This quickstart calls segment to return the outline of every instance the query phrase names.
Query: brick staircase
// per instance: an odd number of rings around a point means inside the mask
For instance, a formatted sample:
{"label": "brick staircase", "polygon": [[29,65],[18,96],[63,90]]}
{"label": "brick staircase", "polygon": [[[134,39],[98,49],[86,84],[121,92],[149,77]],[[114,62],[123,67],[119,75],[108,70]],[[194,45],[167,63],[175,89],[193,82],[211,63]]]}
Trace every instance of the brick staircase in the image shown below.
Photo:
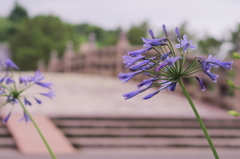
{"label": "brick staircase", "polygon": [[[192,118],[165,118],[121,117],[63,117],[59,118],[52,118],[52,121],[64,132],[75,148],[95,148],[114,147],[119,148],[123,147],[127,148],[142,147],[192,147],[209,147],[202,131],[196,119]],[[213,141],[216,147],[227,148],[240,148],[240,119],[234,118],[229,119],[204,119],[204,122]]]}
{"label": "brick staircase", "polygon": [[[1,123],[3,122],[0,122],[0,149],[16,149],[16,146],[14,141],[11,135],[4,124]],[[0,121],[2,121],[1,117],[0,120]]]}

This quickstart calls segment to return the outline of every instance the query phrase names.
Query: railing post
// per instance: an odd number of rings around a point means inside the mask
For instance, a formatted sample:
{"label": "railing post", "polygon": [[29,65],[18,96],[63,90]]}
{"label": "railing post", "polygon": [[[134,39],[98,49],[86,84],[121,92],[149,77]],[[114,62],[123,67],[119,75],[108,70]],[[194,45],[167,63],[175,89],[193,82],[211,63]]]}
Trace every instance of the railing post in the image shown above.
{"label": "railing post", "polygon": [[121,30],[119,37],[116,47],[116,74],[117,74],[123,70],[122,67],[123,69],[122,57],[125,53],[126,54],[129,48],[129,42],[126,34],[122,31]]}
{"label": "railing post", "polygon": [[73,61],[72,60],[74,59],[75,53],[73,49],[73,44],[70,40],[67,44],[67,45],[63,58],[63,71],[66,72],[71,72],[72,70]]}

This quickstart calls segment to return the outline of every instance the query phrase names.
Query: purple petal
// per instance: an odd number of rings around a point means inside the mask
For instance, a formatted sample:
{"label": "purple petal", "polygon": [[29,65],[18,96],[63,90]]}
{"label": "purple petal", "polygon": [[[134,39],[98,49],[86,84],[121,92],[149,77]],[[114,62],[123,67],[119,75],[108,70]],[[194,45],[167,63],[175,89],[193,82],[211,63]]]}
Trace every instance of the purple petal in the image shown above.
{"label": "purple petal", "polygon": [[144,89],[139,89],[129,93],[123,94],[123,96],[125,99],[126,100],[131,98],[139,94],[140,93],[141,93],[147,90],[149,88],[142,88]]}
{"label": "purple petal", "polygon": [[3,124],[6,124],[9,119],[11,115],[11,111],[3,120]]}
{"label": "purple petal", "polygon": [[176,44],[175,47],[177,48],[181,48],[181,44]]}
{"label": "purple petal", "polygon": [[146,100],[151,98],[160,92],[160,90],[157,91],[152,93],[151,93],[144,97],[143,99]]}
{"label": "purple petal", "polygon": [[158,71],[169,64],[166,62],[161,63],[158,67],[157,67],[155,71],[158,72],[160,72]]}
{"label": "purple petal", "polygon": [[188,46],[192,49],[196,49],[196,47],[192,45]]}
{"label": "purple petal", "polygon": [[186,41],[188,41],[188,37],[185,33],[183,36],[183,40]]}
{"label": "purple petal", "polygon": [[36,82],[34,83],[43,87],[51,89],[50,87],[54,84],[50,83],[46,83],[40,82]]}
{"label": "purple petal", "polygon": [[179,40],[180,38],[180,32],[178,27],[176,27],[175,30],[176,35],[178,38]]}
{"label": "purple petal", "polygon": [[6,63],[7,70],[10,68],[14,68],[18,70],[19,70],[19,67],[15,64],[11,61],[13,60],[8,59],[7,58],[5,63]]}
{"label": "purple petal", "polygon": [[46,93],[40,93],[40,94],[52,99],[52,97],[55,97],[56,96],[55,93],[56,92],[50,91]]}
{"label": "purple petal", "polygon": [[155,40],[155,37],[153,32],[150,28],[149,33],[153,40],[154,38]]}
{"label": "purple petal", "polygon": [[167,34],[167,30],[165,24],[164,26],[164,23],[162,27],[165,35],[168,36]]}
{"label": "purple petal", "polygon": [[20,119],[19,120],[19,121],[23,121],[24,120],[27,124],[28,121],[32,121],[31,120],[28,115],[24,112],[24,114],[22,118]]}
{"label": "purple petal", "polygon": [[24,99],[24,104],[27,105],[31,106],[32,105],[30,101],[25,98]]}
{"label": "purple petal", "polygon": [[34,97],[34,98],[39,105],[40,103],[41,105],[42,101]]}
{"label": "purple petal", "polygon": [[205,91],[206,89],[204,85],[203,84],[202,80],[200,78],[196,77],[195,77],[198,81],[201,87],[202,91]]}

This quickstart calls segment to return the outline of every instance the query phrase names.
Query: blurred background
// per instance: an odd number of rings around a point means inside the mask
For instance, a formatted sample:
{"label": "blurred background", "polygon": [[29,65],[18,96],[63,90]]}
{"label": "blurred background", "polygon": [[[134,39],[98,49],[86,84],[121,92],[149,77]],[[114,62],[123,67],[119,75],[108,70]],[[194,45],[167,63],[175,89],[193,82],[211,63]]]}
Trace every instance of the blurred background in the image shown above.
{"label": "blurred background", "polygon": [[[104,0],[100,1],[94,0],[11,0],[6,1],[0,0],[0,59],[11,58],[28,76],[36,69],[43,71],[47,81],[53,82],[57,96],[55,100],[43,99],[43,105],[29,108],[33,114],[47,116],[67,138],[78,153],[70,156],[58,156],[64,158],[119,158],[185,158],[213,158],[208,145],[189,105],[178,87],[175,94],[165,92],[147,101],[142,101],[142,96],[126,101],[122,98],[122,94],[135,90],[136,84],[147,77],[137,76],[135,80],[123,85],[118,81],[117,76],[119,72],[129,72],[122,63],[122,56],[128,51],[140,49],[142,44],[141,36],[149,38],[148,32],[151,28],[157,37],[163,37],[162,24],[166,25],[170,38],[177,43],[174,31],[175,27],[180,28],[181,36],[186,33],[197,49],[190,52],[190,60],[193,54],[206,57],[210,54],[216,55],[224,61],[234,61],[233,70],[214,70],[220,77],[217,84],[208,79],[203,73],[198,75],[203,79],[207,92],[201,92],[197,82],[189,80],[184,81],[199,110],[217,146],[220,150],[221,158],[240,158],[239,150],[240,146],[240,119],[228,116],[226,112],[231,109],[240,110],[239,103],[240,93],[234,90],[227,84],[226,79],[230,79],[240,86],[240,77],[237,73],[240,69],[240,65],[237,59],[232,59],[232,52],[240,52],[240,19],[238,15],[240,0],[201,0],[196,1],[188,0],[169,0],[165,1],[159,0]],[[4,139],[0,142],[1,158],[33,158],[37,156],[23,156],[17,151],[20,150],[17,138],[12,131],[19,131],[10,129],[1,124],[0,139]],[[6,107],[0,111],[2,117],[8,113],[10,108]],[[15,108],[15,114],[22,113],[21,108]],[[108,153],[110,148],[113,153]],[[35,91],[41,91],[37,87]]]}

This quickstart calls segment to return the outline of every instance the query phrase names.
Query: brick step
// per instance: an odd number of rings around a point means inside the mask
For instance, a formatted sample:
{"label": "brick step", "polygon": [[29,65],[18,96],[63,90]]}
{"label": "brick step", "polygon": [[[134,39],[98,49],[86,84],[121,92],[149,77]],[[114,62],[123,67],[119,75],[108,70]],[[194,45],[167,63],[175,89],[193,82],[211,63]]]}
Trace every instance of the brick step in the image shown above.
{"label": "brick step", "polygon": [[12,137],[0,137],[0,148],[14,148],[15,150],[16,146],[14,140],[13,141]]}
{"label": "brick step", "polygon": [[[16,146],[15,142],[12,137],[6,126],[7,125],[5,125],[1,122],[0,123],[0,149],[16,149]],[[0,122],[1,120],[2,122],[2,118],[0,118]]]}
{"label": "brick step", "polygon": [[[187,138],[194,137],[199,138],[203,138],[205,137],[201,129],[182,129],[178,128],[174,129],[155,128],[157,129],[152,128],[146,129],[138,129],[118,128],[107,128],[109,129],[101,128],[62,128],[63,133],[68,137],[143,137],[156,138],[160,137],[171,138],[175,138],[182,137]],[[209,135],[213,138],[240,138],[240,130],[236,129],[208,129]]]}
{"label": "brick step", "polygon": [[[60,127],[72,127],[87,128],[91,128],[93,127],[98,128],[102,127],[107,128],[120,128],[118,127],[125,128],[200,128],[199,124],[196,120],[190,119],[192,120],[160,120],[162,119],[156,120],[147,120],[143,119],[135,120],[124,120],[104,119],[60,119],[62,120],[57,119],[53,119],[53,122]],[[240,120],[204,120],[204,123],[207,128],[216,128],[227,129],[229,128],[240,129]]]}
{"label": "brick step", "polygon": [[[174,147],[209,147],[208,143],[201,129],[197,120],[193,118],[152,118],[118,117],[76,117],[78,118],[70,117],[66,117],[62,118],[55,118],[51,120],[60,128],[76,148],[87,147],[96,147],[100,148],[105,147]],[[231,148],[240,148],[240,120],[235,118],[229,119],[205,119],[204,122],[213,141],[216,147]]]}
{"label": "brick step", "polygon": [[[202,138],[192,138],[187,140],[184,138],[132,138],[123,138],[125,137],[119,138],[89,138],[71,137],[69,139],[75,147],[79,148],[86,147],[209,147],[208,143],[207,143],[206,139]],[[216,138],[212,140],[215,146],[215,147],[230,148],[240,148],[240,139],[224,139]]]}
{"label": "brick step", "polygon": [[10,135],[9,131],[5,128],[4,127],[0,127],[0,137],[6,136],[10,136]]}

